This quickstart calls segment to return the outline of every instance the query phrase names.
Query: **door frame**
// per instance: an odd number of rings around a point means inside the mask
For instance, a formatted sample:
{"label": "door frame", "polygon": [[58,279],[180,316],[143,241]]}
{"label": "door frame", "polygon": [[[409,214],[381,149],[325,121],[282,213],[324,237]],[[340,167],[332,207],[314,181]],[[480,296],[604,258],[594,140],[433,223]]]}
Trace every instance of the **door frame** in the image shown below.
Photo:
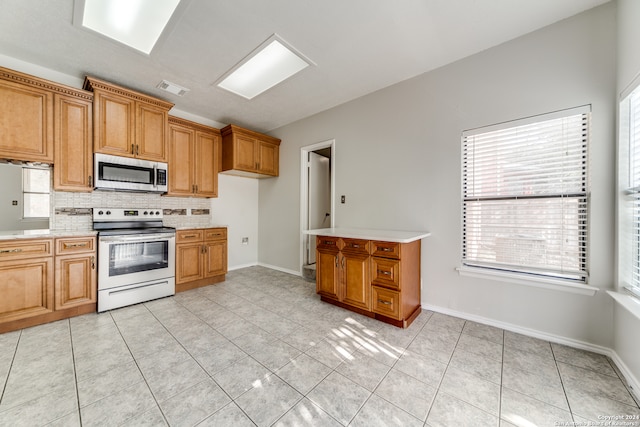
{"label": "door frame", "polygon": [[301,273],[305,262],[305,245],[307,235],[302,233],[307,230],[308,210],[308,175],[307,171],[308,157],[308,153],[325,148],[331,148],[330,162],[331,194],[330,219],[330,228],[335,228],[335,173],[336,169],[335,164],[336,153],[335,146],[335,139],[331,139],[302,147],[300,151],[300,237],[300,252],[299,264]]}

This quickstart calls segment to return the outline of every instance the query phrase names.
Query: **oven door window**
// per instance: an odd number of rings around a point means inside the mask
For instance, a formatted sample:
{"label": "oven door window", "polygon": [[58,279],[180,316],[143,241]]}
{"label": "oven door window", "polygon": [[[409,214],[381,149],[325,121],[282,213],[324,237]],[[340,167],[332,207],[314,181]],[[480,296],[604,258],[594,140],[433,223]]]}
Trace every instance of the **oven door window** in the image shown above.
{"label": "oven door window", "polygon": [[109,277],[146,271],[161,269],[165,269],[169,267],[169,241],[165,240],[159,241],[122,243],[114,243],[109,246]]}

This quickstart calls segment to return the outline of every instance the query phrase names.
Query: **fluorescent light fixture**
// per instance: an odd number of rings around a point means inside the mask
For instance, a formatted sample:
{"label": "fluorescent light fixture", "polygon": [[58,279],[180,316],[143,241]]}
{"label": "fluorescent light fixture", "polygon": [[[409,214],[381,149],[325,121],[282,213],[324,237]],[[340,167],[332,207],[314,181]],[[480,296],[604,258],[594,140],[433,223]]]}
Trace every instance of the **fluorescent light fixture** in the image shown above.
{"label": "fluorescent light fixture", "polygon": [[273,35],[228,72],[217,82],[217,86],[248,99],[251,99],[297,73],[313,63],[302,55],[276,35]]}
{"label": "fluorescent light fixture", "polygon": [[82,25],[105,36],[143,52],[149,55],[181,0],[83,0]]}

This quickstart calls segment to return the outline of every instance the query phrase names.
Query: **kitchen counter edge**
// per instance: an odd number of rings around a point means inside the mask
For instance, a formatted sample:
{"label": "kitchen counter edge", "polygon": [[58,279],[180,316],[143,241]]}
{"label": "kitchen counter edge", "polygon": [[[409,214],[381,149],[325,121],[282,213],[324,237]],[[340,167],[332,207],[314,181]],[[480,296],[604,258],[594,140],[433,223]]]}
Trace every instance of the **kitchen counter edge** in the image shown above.
{"label": "kitchen counter edge", "polygon": [[38,229],[34,230],[14,230],[0,231],[0,240],[27,239],[68,237],[85,236],[93,236],[97,234],[97,232],[93,230],[76,231],[70,230],[59,230]]}
{"label": "kitchen counter edge", "polygon": [[386,230],[347,228],[326,228],[324,229],[315,229],[302,231],[305,234],[319,236],[324,236],[361,239],[401,243],[409,243],[430,236],[432,233],[425,231],[406,231]]}

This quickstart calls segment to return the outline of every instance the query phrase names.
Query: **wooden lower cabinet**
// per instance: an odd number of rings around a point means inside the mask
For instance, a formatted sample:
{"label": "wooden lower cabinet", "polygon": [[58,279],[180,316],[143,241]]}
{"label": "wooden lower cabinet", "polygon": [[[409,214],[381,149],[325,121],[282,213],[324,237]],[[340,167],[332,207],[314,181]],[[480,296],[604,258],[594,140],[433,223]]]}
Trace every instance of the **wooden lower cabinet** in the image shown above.
{"label": "wooden lower cabinet", "polygon": [[328,236],[318,236],[316,240],[316,258],[317,262],[316,289],[322,300],[383,321],[401,327],[407,327],[421,313],[420,290],[420,240],[407,243],[383,242]]}
{"label": "wooden lower cabinet", "polygon": [[96,311],[95,235],[81,237],[50,239],[20,239],[0,241],[0,318],[0,333],[6,332]]}
{"label": "wooden lower cabinet", "polygon": [[176,292],[179,292],[224,281],[227,270],[227,229],[223,227],[212,228],[179,230],[176,234]]}
{"label": "wooden lower cabinet", "polygon": [[95,237],[83,237],[79,238],[56,238],[55,277],[55,309],[59,310],[81,306],[87,304],[95,304],[97,300],[97,278]]}

